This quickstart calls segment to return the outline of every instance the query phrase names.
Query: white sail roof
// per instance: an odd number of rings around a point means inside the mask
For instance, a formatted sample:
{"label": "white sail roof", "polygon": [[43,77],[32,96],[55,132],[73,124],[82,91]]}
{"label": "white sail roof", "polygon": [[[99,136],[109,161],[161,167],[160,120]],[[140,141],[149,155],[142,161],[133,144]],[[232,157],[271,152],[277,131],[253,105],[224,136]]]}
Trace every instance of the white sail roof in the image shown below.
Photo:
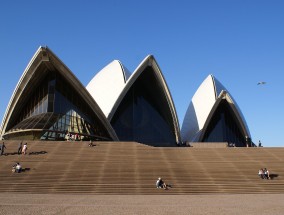
{"label": "white sail roof", "polygon": [[86,88],[100,107],[106,117],[108,117],[113,106],[124,87],[127,80],[131,73],[124,67],[120,61],[114,60],[106,66],[99,72],[93,78],[86,87]]}
{"label": "white sail roof", "polygon": [[246,134],[250,136],[248,128],[244,118],[238,106],[232,97],[226,89],[213,75],[209,75],[201,84],[192,98],[184,118],[181,131],[181,135],[182,141],[189,141],[191,142],[198,141],[200,136],[202,132],[201,132],[205,125],[209,123],[212,114],[218,105],[220,99],[226,99],[231,104],[236,116],[239,120]]}
{"label": "white sail roof", "polygon": [[215,86],[213,80],[213,76],[209,75],[202,83],[197,90],[193,97],[188,108],[182,125],[181,134],[182,140],[185,141],[192,140],[197,133],[202,129],[211,110],[215,102],[216,98]]}

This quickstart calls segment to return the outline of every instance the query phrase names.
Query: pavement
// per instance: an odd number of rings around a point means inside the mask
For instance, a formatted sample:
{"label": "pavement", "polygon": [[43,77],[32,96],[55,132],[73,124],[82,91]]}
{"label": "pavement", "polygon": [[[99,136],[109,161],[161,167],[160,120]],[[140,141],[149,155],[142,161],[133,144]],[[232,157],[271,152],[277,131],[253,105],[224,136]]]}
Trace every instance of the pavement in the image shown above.
{"label": "pavement", "polygon": [[284,215],[284,194],[255,194],[209,195],[74,195],[52,194],[30,194],[8,193],[0,193],[0,215],[15,215],[19,214],[23,215],[56,214],[66,214],[71,215],[76,214],[82,214],[86,215],[91,214],[99,215],[103,214],[112,215],[114,214],[119,215],[142,215],[146,214],[157,215],[177,214],[196,215],[216,214],[220,215],[225,214],[255,214],[260,215],[264,214],[266,215]]}

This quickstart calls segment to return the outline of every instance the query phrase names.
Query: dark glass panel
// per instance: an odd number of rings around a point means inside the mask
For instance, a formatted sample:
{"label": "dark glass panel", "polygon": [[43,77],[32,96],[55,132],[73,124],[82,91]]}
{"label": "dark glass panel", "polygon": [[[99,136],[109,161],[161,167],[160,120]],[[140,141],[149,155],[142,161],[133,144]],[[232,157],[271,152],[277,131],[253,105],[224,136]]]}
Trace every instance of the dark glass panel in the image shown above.
{"label": "dark glass panel", "polygon": [[92,139],[109,140],[111,139],[106,129],[90,107],[77,92],[74,87],[69,84],[60,74],[55,71],[53,72],[49,71],[45,77],[42,77],[40,82],[33,86],[33,91],[27,95],[29,95],[28,99],[25,99],[19,116],[9,131],[15,131],[29,129],[42,129],[43,134],[41,135],[37,132],[36,137],[53,140],[59,139],[64,139],[66,133],[69,132],[85,138],[85,140]]}
{"label": "dark glass panel", "polygon": [[176,146],[176,141],[172,116],[166,96],[160,83],[154,73],[151,67],[147,67],[143,73],[138,78],[126,94],[111,121],[111,123],[121,141],[135,141],[157,146]]}
{"label": "dark glass panel", "polygon": [[[23,95],[26,95],[30,98],[26,99],[24,98],[27,96],[23,96],[23,98],[19,98],[24,101],[21,101],[21,106],[16,107],[21,109],[21,111],[19,112],[15,111],[15,113],[19,113],[18,116],[14,116],[16,120],[9,126],[14,126],[18,123],[25,119],[31,117],[29,116],[34,116],[39,114],[44,113],[47,111],[47,100],[48,96],[47,92],[48,86],[49,81],[53,78],[51,74],[44,77],[42,82],[40,83],[35,84],[31,87],[27,87],[23,93]],[[30,92],[25,92],[27,91],[32,91]]]}
{"label": "dark glass panel", "polygon": [[50,82],[49,80],[48,87],[48,108],[47,112],[53,112],[54,110],[54,102],[55,90],[55,86],[56,82],[55,80],[51,80]]}
{"label": "dark glass panel", "polygon": [[227,101],[226,100],[222,100],[214,114],[205,133],[203,140],[200,141],[205,142],[225,142],[234,143],[237,147],[246,146],[245,138],[241,131],[240,126],[237,119]]}
{"label": "dark glass panel", "polygon": [[[62,76],[58,74],[56,78],[55,99],[54,112],[58,114],[62,118],[60,126],[57,125],[58,128],[64,128],[65,131],[71,132],[82,135],[96,138],[105,139],[110,139],[107,131],[88,104],[84,101],[74,88],[67,82],[65,80]],[[86,129],[86,125],[88,125],[90,129]]]}

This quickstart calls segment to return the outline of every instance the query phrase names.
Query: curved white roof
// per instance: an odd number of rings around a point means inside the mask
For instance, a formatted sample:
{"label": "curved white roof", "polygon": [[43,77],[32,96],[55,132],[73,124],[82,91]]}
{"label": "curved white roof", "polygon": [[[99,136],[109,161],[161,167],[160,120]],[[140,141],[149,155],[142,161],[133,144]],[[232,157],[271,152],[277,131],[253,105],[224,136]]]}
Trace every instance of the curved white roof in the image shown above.
{"label": "curved white roof", "polygon": [[209,75],[202,83],[197,90],[194,95],[191,101],[184,118],[183,125],[182,123],[181,136],[183,141],[188,141],[193,139],[198,132],[202,129],[211,110],[216,100],[216,95],[215,86],[212,75]]}
{"label": "curved white roof", "polygon": [[192,99],[185,115],[182,127],[181,132],[182,141],[190,141],[192,142],[200,140],[200,135],[202,135],[202,131],[208,124],[221,99],[225,99],[229,102],[243,129],[247,136],[250,136],[249,131],[244,118],[238,106],[232,97],[225,88],[213,75],[209,75],[202,83],[194,95]]}
{"label": "curved white roof", "polygon": [[43,47],[39,47],[38,49],[28,64],[17,84],[11,97],[5,112],[1,125],[1,136],[5,133],[7,124],[8,124],[9,119],[21,95],[24,88],[25,88],[29,81],[32,75],[37,68],[41,62],[42,61],[48,61],[49,59],[47,55],[45,55],[41,54],[44,49]]}
{"label": "curved white roof", "polygon": [[124,67],[120,61],[114,60],[106,66],[99,72],[93,78],[86,87],[86,88],[100,107],[106,117],[108,117],[112,108],[118,97],[121,92],[125,86],[125,84],[131,73]]}

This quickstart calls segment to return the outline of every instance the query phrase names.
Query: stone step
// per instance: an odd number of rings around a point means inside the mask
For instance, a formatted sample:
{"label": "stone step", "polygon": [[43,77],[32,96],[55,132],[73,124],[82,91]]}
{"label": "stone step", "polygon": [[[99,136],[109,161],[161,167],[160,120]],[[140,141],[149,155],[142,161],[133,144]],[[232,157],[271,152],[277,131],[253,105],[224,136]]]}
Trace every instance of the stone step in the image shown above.
{"label": "stone step", "polygon": [[[79,193],[102,194],[162,194],[166,193],[177,194],[242,193],[284,193],[283,164],[284,148],[216,148],[173,147],[163,148],[153,147],[133,142],[94,142],[96,146],[88,148],[88,142],[62,142],[28,141],[28,155],[15,155],[19,141],[5,141],[7,149],[6,156],[0,156],[0,192],[52,193]],[[165,192],[161,189],[155,189],[155,182],[160,175],[168,182],[174,186]],[[258,168],[267,167],[275,177],[271,180],[262,180],[257,176]],[[15,162],[20,162],[26,171],[19,174],[11,172],[11,167]]]}

